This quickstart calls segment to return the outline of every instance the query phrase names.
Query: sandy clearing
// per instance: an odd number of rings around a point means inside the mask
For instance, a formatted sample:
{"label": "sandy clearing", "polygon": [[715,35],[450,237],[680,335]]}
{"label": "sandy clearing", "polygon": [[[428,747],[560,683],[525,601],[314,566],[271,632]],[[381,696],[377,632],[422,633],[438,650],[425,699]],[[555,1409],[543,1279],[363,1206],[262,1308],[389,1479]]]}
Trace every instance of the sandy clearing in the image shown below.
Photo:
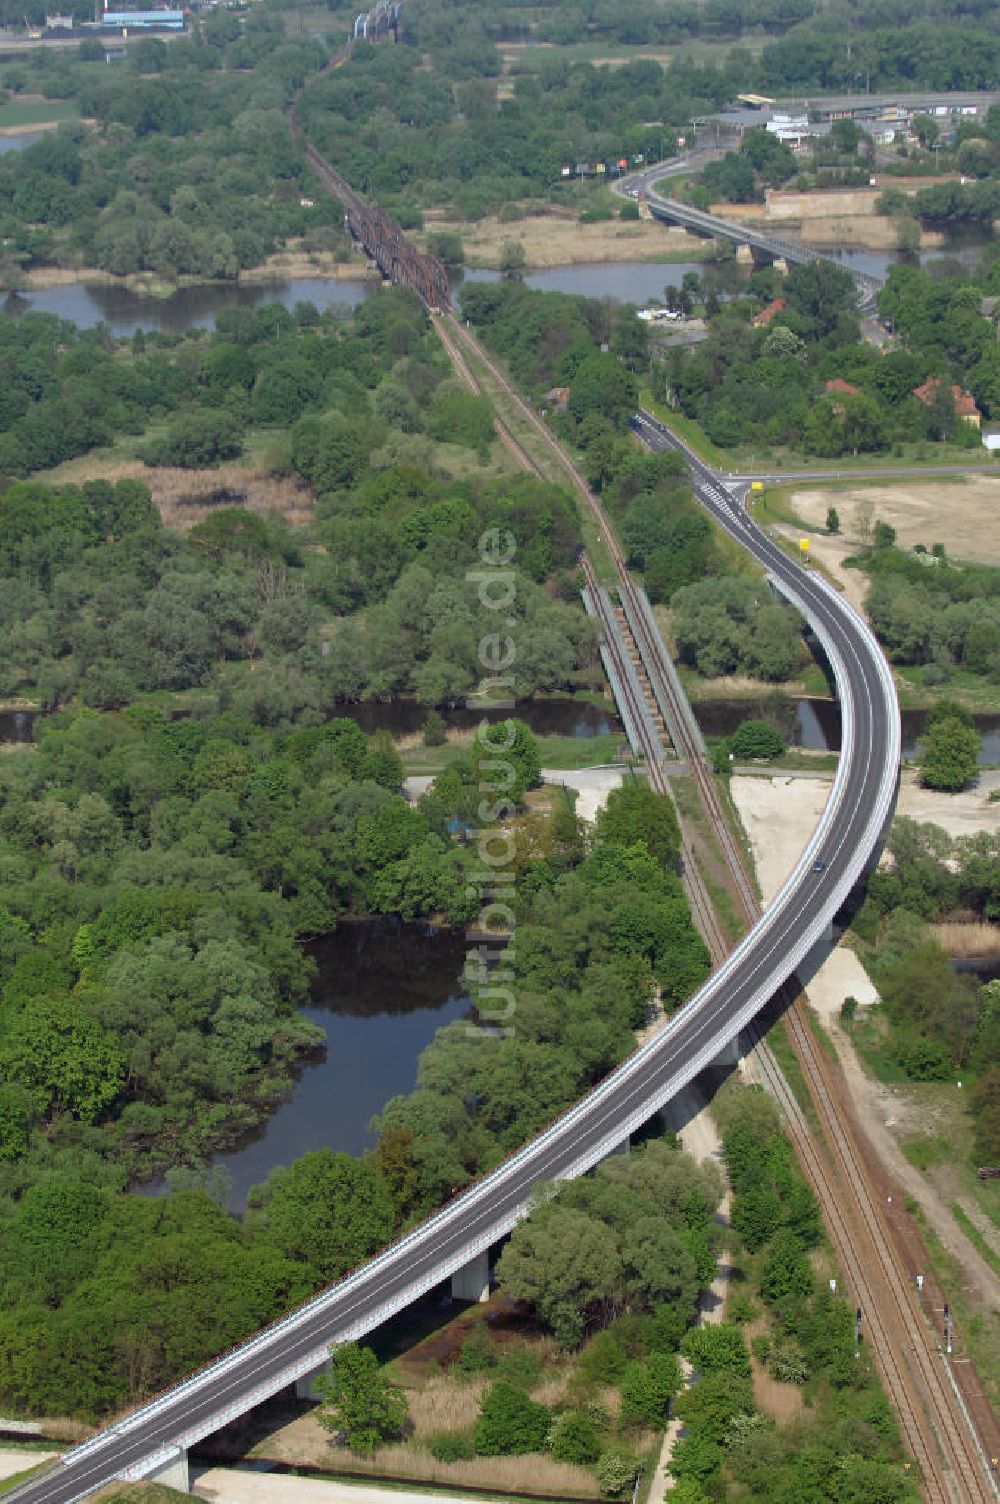
{"label": "sandy clearing", "polygon": [[[812,527],[824,527],[828,508],[834,505],[840,517],[841,536],[812,540],[817,552],[832,545],[842,557],[860,542],[859,511],[869,509],[874,520],[882,520],[896,529],[899,546],[907,550],[921,542],[929,549],[936,540],[945,542],[950,557],[1000,565],[1000,475],[993,476],[970,476],[962,480],[895,480],[890,484],[870,484],[833,491],[801,486],[792,491],[789,498],[793,511]],[[970,456],[978,461],[982,455],[970,450]]]}
{"label": "sandy clearing", "polygon": [[[834,536],[819,534],[810,537],[810,552],[812,560],[821,568],[842,591],[848,602],[863,614],[869,581],[867,576],[858,570],[844,567],[844,560],[858,550],[855,542],[846,540],[842,535]],[[779,524],[772,530],[796,544],[802,535],[802,529],[791,525]],[[835,504],[839,505],[839,493],[828,492],[821,520],[825,520],[826,509],[836,494]]]}
{"label": "sandy clearing", "polygon": [[195,1497],[221,1504],[275,1504],[276,1500],[288,1504],[400,1504],[401,1496],[411,1504],[437,1504],[451,1500],[455,1504],[467,1504],[467,1497],[433,1491],[425,1493],[407,1489],[403,1495],[398,1488],[381,1488],[373,1485],[349,1483],[336,1479],[313,1479],[238,1469],[213,1468],[199,1476],[192,1486]]}
{"label": "sandy clearing", "polygon": [[55,1452],[33,1450],[10,1447],[2,1447],[0,1451],[0,1479],[6,1479],[59,1455]]}
{"label": "sandy clearing", "polygon": [[756,870],[765,904],[769,903],[794,867],[819,819],[830,792],[832,776],[795,778],[776,774],[772,776],[733,776],[730,788],[751,845]]}
{"label": "sandy clearing", "polygon": [[573,789],[577,792],[576,813],[588,823],[592,823],[605,804],[610,793],[621,786],[624,774],[620,768],[598,767],[573,771],[546,769],[541,770],[542,783],[560,785]]}
{"label": "sandy clearing", "polygon": [[[569,265],[629,261],[655,261],[661,257],[695,261],[704,258],[706,242],[679,228],[668,228],[654,221],[624,222],[618,219],[590,225],[555,215],[532,216],[505,224],[493,217],[470,223],[435,222],[427,232],[452,231],[461,236],[468,266],[476,268],[498,268],[504,243],[512,240],[524,246],[527,268],[536,270]],[[664,265],[664,286],[674,280],[669,263]],[[423,246],[426,242],[426,234],[414,237]]]}
{"label": "sandy clearing", "polygon": [[1000,803],[989,803],[989,793],[1000,787],[1000,771],[983,770],[976,786],[957,794],[938,793],[919,787],[919,774],[914,770],[905,770],[902,775],[896,813],[924,823],[933,823],[942,827],[954,838],[971,835],[984,830],[1000,834]]}

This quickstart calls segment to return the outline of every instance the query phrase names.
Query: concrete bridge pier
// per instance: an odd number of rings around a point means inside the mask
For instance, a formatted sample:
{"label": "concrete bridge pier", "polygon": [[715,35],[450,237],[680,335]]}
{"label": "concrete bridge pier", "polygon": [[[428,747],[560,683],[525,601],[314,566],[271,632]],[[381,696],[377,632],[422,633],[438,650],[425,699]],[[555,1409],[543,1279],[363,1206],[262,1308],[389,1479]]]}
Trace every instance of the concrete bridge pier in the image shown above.
{"label": "concrete bridge pier", "polygon": [[484,1302],[489,1299],[490,1285],[489,1249],[475,1255],[451,1276],[451,1299],[473,1302]]}
{"label": "concrete bridge pier", "polygon": [[736,253],[736,258],[737,264],[745,266],[752,266],[754,263],[754,254],[750,245],[744,242],[737,244]]}
{"label": "concrete bridge pier", "polygon": [[782,275],[787,275],[789,271],[788,261],[783,257],[777,257],[772,263],[774,270]]}
{"label": "concrete bridge pier", "polygon": [[320,1397],[315,1389],[315,1381],[321,1377],[329,1376],[331,1369],[331,1363],[328,1357],[316,1368],[301,1376],[295,1383],[295,1395],[297,1399],[316,1400]]}
{"label": "concrete bridge pier", "polygon": [[717,1054],[713,1063],[721,1067],[728,1069],[736,1068],[742,1076],[746,1073],[746,1052],[742,1036],[737,1035]]}
{"label": "concrete bridge pier", "polygon": [[148,1481],[158,1483],[182,1493],[190,1493],[190,1476],[188,1451],[184,1448],[178,1448],[156,1467],[147,1477]]}

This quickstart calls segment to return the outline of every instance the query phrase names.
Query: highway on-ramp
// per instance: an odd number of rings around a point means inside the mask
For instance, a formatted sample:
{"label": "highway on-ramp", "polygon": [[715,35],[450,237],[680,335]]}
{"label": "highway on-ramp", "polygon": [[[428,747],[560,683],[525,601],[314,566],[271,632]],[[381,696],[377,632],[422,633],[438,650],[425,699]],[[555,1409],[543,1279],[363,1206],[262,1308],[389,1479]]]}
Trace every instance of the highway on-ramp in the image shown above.
{"label": "highway on-ramp", "polygon": [[[837,680],[843,720],[843,748],[827,811],[795,870],[758,923],[683,1009],[608,1077],[534,1140],[404,1238],[304,1306],[66,1454],[49,1470],[7,1497],[21,1504],[72,1504],[117,1477],[149,1476],[185,1448],[318,1366],[331,1343],[359,1338],[447,1277],[509,1230],[524,1213],[538,1182],[579,1175],[598,1162],[705,1067],[771,997],[824,931],[863,872],[879,842],[894,800],[900,745],[899,715],[890,671],[868,627],[830,586],[783,553],[746,515],[743,488],[728,489],[721,477],[688,453],[696,492],[713,517],[763,564],[777,587],[802,608],[829,655]],[[641,413],[635,421],[642,437],[655,448],[675,442],[655,420]]]}

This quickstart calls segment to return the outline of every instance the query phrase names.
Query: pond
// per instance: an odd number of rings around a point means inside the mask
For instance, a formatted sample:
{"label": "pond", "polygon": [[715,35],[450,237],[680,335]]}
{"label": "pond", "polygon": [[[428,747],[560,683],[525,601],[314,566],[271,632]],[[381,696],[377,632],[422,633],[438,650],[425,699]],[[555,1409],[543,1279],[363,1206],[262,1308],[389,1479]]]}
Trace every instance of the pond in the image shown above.
{"label": "pond", "polygon": [[31,710],[3,709],[0,713],[0,743],[30,743],[33,738],[33,727],[35,712]]}
{"label": "pond", "polygon": [[45,133],[36,131],[20,133],[13,135],[0,135],[0,155],[18,151],[27,147],[42,139]]}
{"label": "pond", "polygon": [[[224,1168],[230,1185],[229,1208],[236,1213],[245,1210],[249,1188],[263,1181],[275,1167],[288,1165],[305,1152],[325,1147],[358,1155],[375,1144],[368,1123],[393,1096],[409,1093],[415,1085],[418,1057],[440,1027],[473,1014],[464,976],[466,941],[463,934],[385,918],[342,924],[335,933],[307,946],[320,968],[304,1015],[324,1029],[327,1037],[325,1056],[299,1068],[293,1094],[239,1144],[212,1157],[211,1166]],[[167,1188],[161,1179],[139,1189],[144,1194],[162,1194]]]}

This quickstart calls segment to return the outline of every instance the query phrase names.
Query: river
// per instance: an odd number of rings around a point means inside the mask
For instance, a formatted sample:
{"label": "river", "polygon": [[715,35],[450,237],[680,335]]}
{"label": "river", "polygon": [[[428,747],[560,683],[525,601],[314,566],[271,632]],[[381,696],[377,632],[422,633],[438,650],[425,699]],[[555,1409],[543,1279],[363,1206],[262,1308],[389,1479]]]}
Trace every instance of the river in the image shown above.
{"label": "river", "polygon": [[[98,283],[74,283],[9,295],[0,307],[6,314],[16,317],[31,309],[53,313],[87,329],[103,323],[113,337],[128,338],[139,328],[176,335],[192,327],[211,327],[222,308],[255,306],[276,301],[292,311],[297,303],[311,302],[321,311],[339,307],[346,311],[366,300],[379,281],[328,277],[298,277],[251,284],[201,284],[182,288],[166,299]],[[523,280],[529,288],[641,303],[662,298],[666,284],[680,285],[685,272],[703,273],[705,262],[611,262],[552,268],[526,275]],[[895,253],[848,250],[836,253],[845,263],[882,276],[899,257]],[[463,280],[497,282],[499,272],[469,269],[453,283],[457,294]]]}

